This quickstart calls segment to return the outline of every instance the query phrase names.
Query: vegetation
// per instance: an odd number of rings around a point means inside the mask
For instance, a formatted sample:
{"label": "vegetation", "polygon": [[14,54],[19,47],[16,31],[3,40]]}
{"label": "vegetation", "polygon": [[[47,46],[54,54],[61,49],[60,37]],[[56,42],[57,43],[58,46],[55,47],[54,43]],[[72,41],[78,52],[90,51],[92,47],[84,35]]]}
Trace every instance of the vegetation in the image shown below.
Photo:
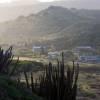
{"label": "vegetation", "polygon": [[[57,66],[53,66],[50,62],[49,64],[46,68],[43,74],[43,75],[40,76],[38,80],[37,78],[34,84],[34,80],[32,72],[31,74],[31,86],[32,92],[37,94],[37,95],[42,97],[46,99],[47,100],[76,100],[77,90],[77,83],[79,71],[79,66],[78,64],[75,68],[75,65],[73,61],[73,66],[72,70],[70,67],[67,67],[67,71],[65,71],[65,67],[64,63],[63,54],[62,55],[62,60],[60,63],[58,60],[58,64]],[[28,89],[30,87],[29,84],[28,77],[26,73],[24,72],[25,77]]]}
{"label": "vegetation", "polygon": [[11,74],[12,76],[16,68],[18,61],[19,60],[16,61],[12,69],[9,68],[9,67],[12,62],[13,58],[12,51],[12,47],[9,48],[9,49],[5,51],[1,48],[0,49],[0,73],[6,74],[11,76]]}
{"label": "vegetation", "polygon": [[[99,48],[100,32],[100,19],[99,21],[100,15],[100,10],[85,10],[69,9],[61,7],[53,6],[39,12],[38,14],[33,14],[26,17],[20,17],[12,21],[6,22],[0,24],[0,34],[1,32],[0,39],[0,43],[5,44],[10,44],[12,43],[17,45],[15,49],[22,48],[22,46],[29,48],[33,48],[32,47],[34,43],[38,44],[37,42],[44,44],[54,45],[56,45],[54,46],[60,49],[66,49],[72,48],[76,46],[83,45],[89,45],[96,46],[97,50]],[[26,53],[28,52],[23,49],[22,52],[20,49],[22,55],[26,54],[28,56],[32,53],[28,54]],[[7,35],[6,37],[4,36]]]}
{"label": "vegetation", "polygon": [[15,72],[18,61],[17,59],[17,61],[12,68],[10,68],[11,66],[12,60],[13,62],[12,47],[9,48],[9,49],[5,51],[1,48],[0,49],[0,100],[41,100],[40,98],[31,92],[30,91],[28,88],[27,90],[25,86],[24,88],[24,84],[17,82],[17,80],[13,81],[11,78],[12,75],[13,77],[14,72]]}
{"label": "vegetation", "polygon": [[41,100],[41,98],[40,98],[34,94],[33,94],[28,90],[27,90],[26,86],[25,88],[23,84],[18,84],[18,82],[16,81],[11,80],[10,78],[4,75],[0,75],[0,100]]}
{"label": "vegetation", "polygon": [[[13,58],[12,51],[12,47],[9,48],[9,49],[5,51],[1,48],[0,51],[0,65],[1,63],[0,70],[0,96],[2,100],[10,99],[12,100],[16,99],[14,100],[40,100],[38,96],[40,96],[47,100],[76,100],[77,90],[77,83],[79,71],[79,66],[76,67],[78,68],[75,68],[74,63],[73,61],[73,68],[68,67],[67,72],[65,72],[64,58],[62,53],[62,60],[60,63],[58,60],[58,64],[57,67],[52,67],[54,66],[50,63],[48,67],[46,69],[42,76],[40,76],[39,81],[38,83],[34,83],[33,79],[33,75],[31,72],[31,85],[30,85],[28,79],[28,77],[25,70],[24,69],[24,73],[26,81],[26,85],[21,83],[20,79],[16,80],[15,81],[11,80],[11,76],[12,76],[16,69],[16,64],[18,63],[18,59],[11,71],[10,67],[9,69],[11,62],[12,64]],[[30,91],[30,86],[31,86],[31,89],[33,91]],[[33,95],[36,94],[37,96]]]}

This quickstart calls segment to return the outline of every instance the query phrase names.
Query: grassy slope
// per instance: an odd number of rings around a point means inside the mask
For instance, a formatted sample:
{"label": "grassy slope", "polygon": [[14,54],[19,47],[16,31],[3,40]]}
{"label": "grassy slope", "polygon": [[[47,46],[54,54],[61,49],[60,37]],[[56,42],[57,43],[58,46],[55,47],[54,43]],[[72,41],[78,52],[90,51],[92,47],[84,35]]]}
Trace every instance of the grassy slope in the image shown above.
{"label": "grassy slope", "polygon": [[40,98],[35,95],[34,96],[31,92],[27,92],[29,91],[25,89],[26,88],[22,89],[22,86],[18,87],[16,82],[9,79],[9,77],[0,75],[0,100],[42,100]]}

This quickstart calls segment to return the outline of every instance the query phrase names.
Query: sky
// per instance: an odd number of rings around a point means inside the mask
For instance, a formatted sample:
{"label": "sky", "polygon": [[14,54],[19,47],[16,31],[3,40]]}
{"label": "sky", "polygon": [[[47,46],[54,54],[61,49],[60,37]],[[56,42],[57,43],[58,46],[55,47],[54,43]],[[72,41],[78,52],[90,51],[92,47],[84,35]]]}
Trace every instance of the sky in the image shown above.
{"label": "sky", "polygon": [[[58,1],[62,1],[60,0],[0,0],[0,6],[3,6],[7,5],[5,6],[10,5],[16,4],[19,5],[24,5],[33,4],[37,4],[41,2],[42,3],[49,2]],[[61,0],[63,1],[65,0]]]}
{"label": "sky", "polygon": [[0,7],[5,6],[14,6],[18,5],[16,6],[21,5],[28,5],[33,4],[46,3],[57,1],[78,1],[76,0],[0,0]]}
{"label": "sky", "polygon": [[24,2],[22,3],[29,2],[35,3],[38,2],[48,2],[59,1],[57,0],[0,0],[1,5],[2,4],[7,3],[20,2]]}
{"label": "sky", "polygon": [[33,3],[35,4],[41,2],[44,2],[42,3],[47,2],[60,1],[76,1],[74,0],[0,0],[0,4],[4,4],[13,3]]}
{"label": "sky", "polygon": [[[49,2],[60,1],[64,1],[68,2],[72,1],[79,2],[77,1],[82,2],[87,1],[91,2],[96,3],[99,1],[100,3],[100,0],[0,0],[0,6],[5,5],[11,5],[15,4],[19,5],[23,5],[26,4],[24,5],[35,4]],[[91,4],[88,5],[91,6]]]}
{"label": "sky", "polygon": [[[11,20],[17,18],[17,17],[22,15],[26,16],[33,13],[36,13],[42,10],[42,9],[46,9],[48,7],[52,5],[57,6],[63,6],[67,8],[71,8],[84,9],[84,8],[87,9],[100,9],[100,0],[0,0],[0,22]],[[52,2],[54,1],[65,1],[63,2]]]}

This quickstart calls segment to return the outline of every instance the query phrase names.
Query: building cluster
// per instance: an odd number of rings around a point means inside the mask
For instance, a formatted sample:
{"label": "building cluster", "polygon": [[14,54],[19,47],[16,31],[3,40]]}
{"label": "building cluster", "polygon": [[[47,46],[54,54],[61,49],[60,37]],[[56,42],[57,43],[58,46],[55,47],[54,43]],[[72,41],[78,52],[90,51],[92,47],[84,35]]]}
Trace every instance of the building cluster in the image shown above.
{"label": "building cluster", "polygon": [[64,52],[64,56],[67,58],[65,59],[70,58],[74,59],[74,57],[77,57],[77,60],[83,62],[100,62],[100,55],[96,53],[96,51],[93,47],[89,46],[81,46],[77,47],[72,50],[68,51],[67,50],[63,51],[55,51],[57,50],[53,51],[49,51],[47,47],[45,46],[33,46],[33,49],[32,49],[34,53],[39,54],[41,54],[46,55],[49,60],[52,60],[57,59],[61,57],[61,53]]}
{"label": "building cluster", "polygon": [[90,46],[78,46],[80,47],[76,47],[73,51],[74,54],[77,55],[79,61],[84,62],[100,62],[100,54],[97,53],[95,49],[96,48],[94,48]]}

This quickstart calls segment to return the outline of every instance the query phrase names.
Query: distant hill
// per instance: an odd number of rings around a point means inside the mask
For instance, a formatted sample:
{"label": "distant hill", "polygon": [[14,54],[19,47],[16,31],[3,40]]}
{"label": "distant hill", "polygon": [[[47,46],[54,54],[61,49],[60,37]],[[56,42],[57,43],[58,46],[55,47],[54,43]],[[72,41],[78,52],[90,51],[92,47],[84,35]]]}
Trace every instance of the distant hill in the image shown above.
{"label": "distant hill", "polygon": [[[42,3],[38,2],[35,3],[33,0],[30,0],[26,2],[23,2],[23,0],[16,0],[19,2],[8,3],[10,4],[6,3],[8,4],[0,4],[0,22],[11,20],[16,18],[21,15],[26,16],[32,13],[34,14],[39,12],[40,11],[47,8],[52,5],[55,6],[60,6],[68,8],[72,8],[83,9],[100,9],[100,0],[60,0],[53,2]],[[34,0],[36,1],[38,0]]]}
{"label": "distant hill", "polygon": [[46,9],[43,10],[36,14],[32,14],[26,17],[25,16],[21,16],[14,20],[5,22],[4,23],[0,23],[0,42],[3,43],[15,44],[20,43],[20,44],[23,43],[27,42],[29,44],[33,44],[31,43],[38,42],[48,44],[53,44],[57,46],[59,48],[71,47],[79,45],[100,45],[100,19],[99,21],[100,15],[100,10],[80,10],[72,8],[73,9],[69,9],[58,6],[51,6]]}

